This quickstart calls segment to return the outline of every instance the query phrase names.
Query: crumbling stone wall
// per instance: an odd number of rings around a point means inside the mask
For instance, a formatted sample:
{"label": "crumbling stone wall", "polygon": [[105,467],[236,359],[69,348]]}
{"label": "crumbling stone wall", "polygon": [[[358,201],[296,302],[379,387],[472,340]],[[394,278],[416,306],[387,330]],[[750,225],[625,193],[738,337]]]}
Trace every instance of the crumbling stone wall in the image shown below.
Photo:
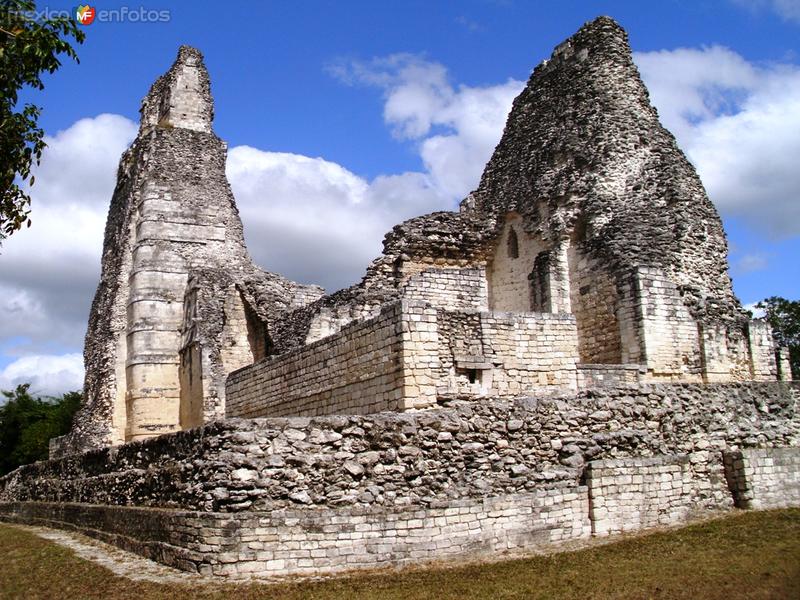
{"label": "crumbling stone wall", "polygon": [[720,472],[722,452],[741,451],[757,468],[744,471],[752,498],[792,505],[800,502],[797,490],[800,388],[795,384],[753,383],[705,385],[649,385],[587,392],[561,398],[461,401],[434,411],[308,418],[227,420],[160,437],[25,466],[0,479],[0,515],[2,519],[76,529],[183,569],[224,575],[322,573],[339,569],[408,563],[433,558],[482,556],[503,549],[546,548],[555,543],[624,529],[619,519],[630,516],[640,527],[679,522],[691,516],[692,508],[729,509],[734,495],[724,494],[725,480],[734,481],[736,469]]}
{"label": "crumbling stone wall", "polygon": [[465,557],[472,559],[492,556],[499,552],[546,550],[567,541],[589,538],[590,532],[586,487],[547,489],[492,498],[455,500],[444,505],[429,507],[398,507],[392,510],[349,507],[318,510],[283,510],[270,512],[214,513],[55,503],[0,503],[0,520],[73,529],[185,571],[229,577],[320,575],[361,568],[398,566]]}
{"label": "crumbling stone wall", "polygon": [[305,346],[294,352],[265,360],[230,374],[227,386],[227,416],[249,417],[264,416],[308,416],[339,413],[358,414],[404,409],[408,402],[411,406],[419,399],[406,393],[404,366],[404,333],[400,326],[405,307],[398,303],[383,310],[377,318],[351,323],[336,334]]}
{"label": "crumbling stone wall", "polygon": [[[440,332],[441,375],[447,382],[438,389],[441,396],[484,396],[505,397],[540,391],[562,391],[576,388],[577,331],[574,318],[567,314],[527,313],[523,314],[492,312],[471,313],[439,311],[438,325],[446,328],[446,333]],[[478,327],[461,327],[459,322],[471,322]]]}
{"label": "crumbling stone wall", "polygon": [[458,401],[451,406],[430,411],[279,419],[232,419],[152,439],[22,467],[0,480],[0,501],[54,501],[163,507],[218,511],[271,510],[295,506],[388,506],[425,505],[447,499],[488,496],[579,484],[588,461],[676,454],[692,455],[693,464],[712,464],[721,452],[729,449],[800,445],[799,385],[774,382],[743,384],[656,384],[625,388],[592,390],[558,398]]}

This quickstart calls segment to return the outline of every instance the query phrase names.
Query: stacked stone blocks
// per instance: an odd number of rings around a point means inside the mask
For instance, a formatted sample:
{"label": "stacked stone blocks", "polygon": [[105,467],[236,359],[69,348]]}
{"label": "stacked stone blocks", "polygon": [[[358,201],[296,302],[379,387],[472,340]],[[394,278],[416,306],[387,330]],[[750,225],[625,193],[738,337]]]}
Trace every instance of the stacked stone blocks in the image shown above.
{"label": "stacked stone blocks", "polygon": [[726,475],[737,507],[758,509],[781,508],[797,505],[800,494],[800,451],[796,448],[766,448],[758,449],[748,448],[724,453]]}

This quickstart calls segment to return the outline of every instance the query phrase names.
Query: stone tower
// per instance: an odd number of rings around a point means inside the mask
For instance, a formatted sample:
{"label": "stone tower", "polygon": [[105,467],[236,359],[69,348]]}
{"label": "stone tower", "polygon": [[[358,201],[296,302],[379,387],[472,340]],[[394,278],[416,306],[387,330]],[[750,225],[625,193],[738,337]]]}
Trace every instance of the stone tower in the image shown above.
{"label": "stone tower", "polygon": [[[516,98],[502,138],[484,172],[478,189],[463,203],[462,209],[493,220],[499,241],[489,259],[490,307],[503,310],[531,310],[574,313],[577,320],[581,363],[643,363],[653,377],[714,380],[774,378],[771,337],[764,322],[750,322],[734,295],[728,271],[727,242],[719,215],[706,194],[697,173],[658,118],[632,59],[626,32],[611,18],[601,17],[585,25],[535,69],[524,91]],[[513,242],[517,254],[528,257],[528,263],[508,259],[507,247]]]}
{"label": "stone tower", "polygon": [[266,351],[265,306],[287,308],[321,295],[321,288],[300,286],[278,276],[263,272],[253,265],[245,248],[242,224],[225,174],[226,146],[212,131],[213,105],[208,74],[200,51],[183,45],[173,66],[154,83],[141,105],[141,123],[137,138],[122,157],[105,230],[101,279],[92,306],[85,346],[85,400],[71,433],[54,444],[54,453],[121,443],[201,424],[224,414],[224,379],[228,372],[253,362]]}
{"label": "stone tower", "polygon": [[695,170],[660,121],[633,60],[626,32],[611,18],[600,17],[584,25],[534,70],[524,90],[514,101],[502,138],[484,171],[478,188],[462,201],[459,213],[442,212],[416,217],[394,227],[384,239],[384,255],[372,262],[362,283],[288,319],[276,339],[278,347],[289,348],[334,332],[353,319],[376,314],[375,308],[393,297],[425,299],[449,310],[484,310],[496,313],[573,315],[577,329],[578,380],[596,381],[590,373],[639,373],[636,380],[710,382],[776,379],[777,371],[772,333],[764,320],[751,320],[734,295],[728,271],[727,242],[720,219]]}

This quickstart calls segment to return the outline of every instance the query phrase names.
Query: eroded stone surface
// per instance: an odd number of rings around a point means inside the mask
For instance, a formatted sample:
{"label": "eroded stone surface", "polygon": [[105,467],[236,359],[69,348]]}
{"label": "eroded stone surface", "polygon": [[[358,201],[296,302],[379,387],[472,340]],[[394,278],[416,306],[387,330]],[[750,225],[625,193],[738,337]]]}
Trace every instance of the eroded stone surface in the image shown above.
{"label": "eroded stone surface", "polygon": [[225,173],[226,146],[212,131],[213,106],[208,75],[199,51],[183,46],[173,67],[155,83],[142,103],[140,132],[121,160],[106,227],[101,278],[92,307],[85,345],[86,377],[84,403],[71,434],[53,445],[54,454],[121,443],[204,423],[224,414],[224,379],[230,371],[265,355],[266,324],[255,316],[259,304],[278,311],[303,304],[323,293],[320,288],[298,285],[279,276],[261,271],[252,263],[245,248],[241,223]]}
{"label": "eroded stone surface", "polygon": [[[44,500],[221,511],[268,510],[309,505],[314,507],[431,505],[459,498],[480,497],[579,484],[588,461],[684,454],[694,455],[693,468],[720,474],[723,450],[777,446],[796,446],[800,440],[797,384],[774,383],[687,385],[665,384],[594,390],[557,398],[457,401],[450,407],[418,412],[305,418],[231,419],[157,438],[25,466],[0,480],[0,501]],[[360,465],[365,472],[359,474],[352,463]]]}

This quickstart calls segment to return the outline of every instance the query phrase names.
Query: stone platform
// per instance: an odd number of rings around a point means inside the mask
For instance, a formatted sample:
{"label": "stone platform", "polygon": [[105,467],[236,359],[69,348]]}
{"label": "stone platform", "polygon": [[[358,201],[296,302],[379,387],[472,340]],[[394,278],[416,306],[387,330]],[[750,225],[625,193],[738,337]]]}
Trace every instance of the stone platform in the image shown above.
{"label": "stone platform", "polygon": [[458,402],[430,411],[304,418],[230,419],[187,431],[25,466],[0,480],[0,519],[76,530],[181,569],[227,576],[319,574],[351,569],[490,555],[503,551],[545,549],[564,542],[677,523],[720,509],[800,505],[800,385],[775,382],[713,385],[665,384],[590,390],[568,396]]}

